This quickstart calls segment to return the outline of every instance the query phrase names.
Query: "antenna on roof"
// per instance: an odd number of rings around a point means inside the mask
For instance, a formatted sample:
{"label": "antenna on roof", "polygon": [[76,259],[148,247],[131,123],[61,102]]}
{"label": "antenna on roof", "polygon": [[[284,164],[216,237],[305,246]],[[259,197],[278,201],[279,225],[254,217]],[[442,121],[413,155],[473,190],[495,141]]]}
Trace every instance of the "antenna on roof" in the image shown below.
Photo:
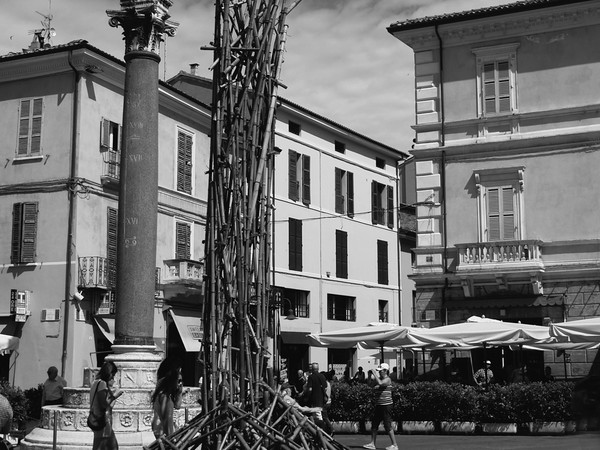
{"label": "antenna on roof", "polygon": [[53,16],[51,12],[51,0],[49,0],[49,10],[48,14],[44,14],[38,11],[34,11],[45,19],[41,21],[42,29],[29,30],[29,34],[34,34],[34,38],[31,45],[30,44],[30,49],[42,48],[46,48],[52,46],[51,40],[56,34],[55,29],[51,25],[52,20]]}

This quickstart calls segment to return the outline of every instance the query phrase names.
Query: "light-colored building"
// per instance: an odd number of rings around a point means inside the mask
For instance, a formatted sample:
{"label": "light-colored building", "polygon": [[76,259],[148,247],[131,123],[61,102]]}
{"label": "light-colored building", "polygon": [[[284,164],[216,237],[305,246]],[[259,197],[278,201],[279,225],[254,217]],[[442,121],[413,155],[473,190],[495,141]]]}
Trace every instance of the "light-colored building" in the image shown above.
{"label": "light-colored building", "polygon": [[[408,205],[414,202],[414,166],[405,163],[408,155],[349,129],[286,99],[280,97],[276,112],[275,147],[281,152],[275,157],[274,206],[274,266],[273,283],[279,292],[280,348],[283,368],[293,380],[298,369],[306,370],[310,362],[318,362],[322,371],[333,367],[341,374],[348,360],[353,360],[353,371],[360,365],[365,367],[379,363],[378,350],[335,349],[317,348],[308,345],[307,334],[363,326],[375,321],[411,324],[414,284],[408,277],[412,270],[412,249],[415,244],[413,210]],[[196,98],[208,100],[207,90],[211,89],[211,81],[196,75],[193,64],[189,73],[182,71],[167,82]],[[388,352],[384,357],[396,366],[396,352]]]}
{"label": "light-colored building", "polygon": [[[600,177],[596,176],[600,163],[600,118],[597,98],[600,58],[593,44],[600,38],[600,1],[547,1],[531,0],[494,7],[392,23],[387,31],[414,50],[415,86],[415,143],[413,151],[416,166],[417,238],[415,274],[417,317],[421,325],[432,326],[463,321],[472,314],[504,320],[540,324],[600,315]],[[525,353],[532,379],[538,377],[546,364],[557,377],[578,377],[588,374],[597,351],[571,351],[570,362],[554,352]],[[492,363],[501,379],[515,362],[510,351],[491,350]]]}
{"label": "light-colored building", "polygon": [[[124,63],[83,41],[74,41],[69,44],[6,55],[0,58],[0,154],[2,162],[0,181],[0,285],[5,300],[1,302],[0,333],[20,337],[19,349],[0,358],[0,376],[25,388],[44,382],[47,366],[56,365],[71,386],[81,386],[85,367],[96,367],[109,351],[114,334],[114,301],[119,165],[123,108]],[[146,299],[155,305],[154,335],[158,348],[183,355],[185,360],[184,381],[191,386],[197,383],[195,352],[200,346],[193,338],[200,311],[204,230],[206,210],[210,115],[208,107],[161,82],[159,117],[159,189],[156,299]]]}

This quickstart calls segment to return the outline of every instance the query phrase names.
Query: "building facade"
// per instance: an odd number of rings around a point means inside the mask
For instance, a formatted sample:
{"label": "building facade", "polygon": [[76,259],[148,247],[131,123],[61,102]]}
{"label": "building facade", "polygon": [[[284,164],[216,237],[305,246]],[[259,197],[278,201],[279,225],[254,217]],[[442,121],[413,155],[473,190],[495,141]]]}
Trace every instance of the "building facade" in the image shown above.
{"label": "building facade", "polygon": [[[387,31],[414,50],[415,88],[415,144],[413,150],[416,165],[417,239],[415,272],[417,317],[420,325],[428,327],[459,322],[474,314],[509,321],[537,324],[600,316],[600,182],[595,173],[600,165],[600,119],[596,94],[600,60],[590,44],[600,36],[600,1],[540,1],[535,0],[390,24]],[[564,357],[552,352],[526,354],[535,378],[546,364],[556,376],[580,377],[589,373],[597,351],[574,351]],[[494,351],[492,366],[508,370],[516,361],[502,350]]]}
{"label": "building facade", "polygon": [[[3,56],[0,60],[0,113],[2,168],[0,180],[0,229],[0,286],[3,292],[1,333],[20,337],[19,350],[1,357],[0,376],[27,389],[44,381],[47,367],[56,365],[71,386],[81,386],[85,367],[97,367],[109,351],[114,335],[114,326],[117,214],[125,64],[84,41],[75,41],[68,44]],[[186,383],[197,384],[195,357],[189,355],[199,350],[199,343],[193,339],[201,305],[201,290],[204,229],[206,210],[210,115],[208,107],[161,82],[159,117],[159,158],[158,241],[156,255],[157,294],[151,301],[155,305],[154,323],[150,323],[158,349],[182,354],[186,361]]]}

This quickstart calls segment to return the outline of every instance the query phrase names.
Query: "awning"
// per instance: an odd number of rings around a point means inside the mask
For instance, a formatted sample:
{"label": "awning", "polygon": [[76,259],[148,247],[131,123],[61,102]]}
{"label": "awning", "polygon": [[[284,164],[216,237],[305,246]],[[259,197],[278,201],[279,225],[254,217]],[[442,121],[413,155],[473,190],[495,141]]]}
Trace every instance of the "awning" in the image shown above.
{"label": "awning", "polygon": [[284,344],[308,345],[309,341],[308,337],[306,332],[282,331],[281,331],[280,335],[282,340]]}
{"label": "awning", "polygon": [[4,355],[9,353],[14,350],[17,350],[19,345],[20,340],[18,337],[0,334],[0,355]]}
{"label": "awning", "polygon": [[199,352],[201,346],[200,342],[203,337],[203,332],[201,322],[201,315],[200,311],[196,311],[170,308],[169,312],[178,330],[185,348],[187,352]]}
{"label": "awning", "polygon": [[115,319],[111,318],[103,317],[93,317],[98,327],[107,340],[113,345],[115,338]]}
{"label": "awning", "polygon": [[531,307],[552,306],[562,306],[564,303],[564,295],[541,295],[536,297],[514,298],[502,298],[463,300],[448,300],[446,305],[448,310],[471,309],[504,308]]}

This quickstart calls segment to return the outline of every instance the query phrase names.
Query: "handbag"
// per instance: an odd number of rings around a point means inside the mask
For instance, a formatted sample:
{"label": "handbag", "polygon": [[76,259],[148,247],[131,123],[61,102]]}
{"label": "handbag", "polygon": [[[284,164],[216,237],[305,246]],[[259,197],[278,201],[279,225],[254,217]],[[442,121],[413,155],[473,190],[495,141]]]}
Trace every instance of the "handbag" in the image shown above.
{"label": "handbag", "polygon": [[105,413],[98,417],[93,410],[93,406],[95,398],[98,389],[99,381],[96,386],[96,389],[92,398],[90,405],[90,412],[87,419],[87,425],[90,429],[94,431],[98,431],[104,429],[106,425],[106,418]]}

